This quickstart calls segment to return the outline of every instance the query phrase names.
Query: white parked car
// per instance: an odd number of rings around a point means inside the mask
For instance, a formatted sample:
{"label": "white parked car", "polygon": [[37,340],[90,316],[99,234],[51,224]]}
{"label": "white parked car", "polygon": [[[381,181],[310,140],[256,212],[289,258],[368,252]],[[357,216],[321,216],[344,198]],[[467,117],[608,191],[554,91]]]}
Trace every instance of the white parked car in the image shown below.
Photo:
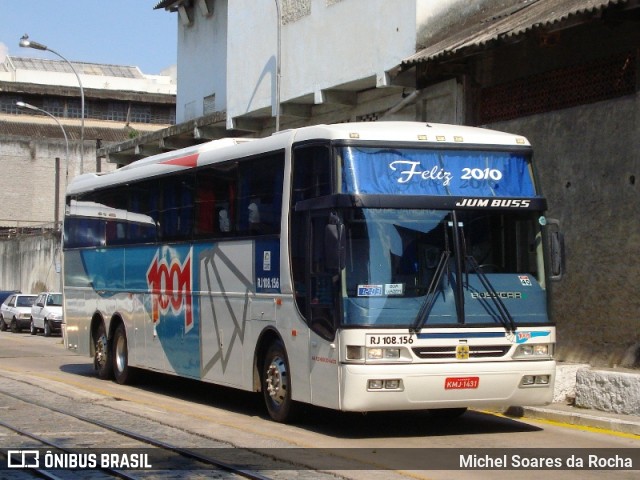
{"label": "white parked car", "polygon": [[9,327],[14,334],[24,328],[28,328],[30,324],[31,314],[31,307],[36,299],[36,295],[20,294],[12,294],[4,301],[0,307],[0,330],[5,331]]}
{"label": "white parked car", "polygon": [[45,336],[49,336],[54,332],[60,332],[63,318],[63,311],[62,302],[63,298],[62,293],[56,292],[45,292],[39,294],[31,308],[31,317],[30,332],[33,336],[39,331],[43,331]]}
{"label": "white parked car", "polygon": [[39,295],[35,302],[31,307],[31,335],[34,335],[40,331],[44,332],[44,336],[48,337],[54,332],[60,332],[62,329],[62,293],[58,292],[44,292]]}

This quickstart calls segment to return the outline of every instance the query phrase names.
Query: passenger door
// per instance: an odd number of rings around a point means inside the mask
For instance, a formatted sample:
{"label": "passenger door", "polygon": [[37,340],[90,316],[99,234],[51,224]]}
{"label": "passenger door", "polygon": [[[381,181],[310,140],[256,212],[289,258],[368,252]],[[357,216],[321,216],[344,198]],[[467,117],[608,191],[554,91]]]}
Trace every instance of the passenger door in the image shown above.
{"label": "passenger door", "polygon": [[307,285],[308,298],[307,319],[311,330],[309,347],[310,363],[311,394],[313,404],[333,408],[339,408],[339,363],[336,333],[338,320],[340,313],[340,280],[339,267],[331,266],[325,252],[329,250],[326,245],[327,238],[326,231],[332,216],[326,211],[311,214],[311,220],[309,224],[307,241],[310,245],[311,254],[307,261],[308,280]]}

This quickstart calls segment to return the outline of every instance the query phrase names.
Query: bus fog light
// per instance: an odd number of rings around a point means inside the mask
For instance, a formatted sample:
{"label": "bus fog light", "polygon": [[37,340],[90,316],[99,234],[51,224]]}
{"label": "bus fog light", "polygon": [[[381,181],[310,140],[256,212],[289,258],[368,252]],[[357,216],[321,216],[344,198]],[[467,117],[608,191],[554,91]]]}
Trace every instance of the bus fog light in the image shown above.
{"label": "bus fog light", "polygon": [[549,383],[549,376],[547,375],[537,375],[539,376],[535,376],[535,384],[542,385],[548,385]]}
{"label": "bus fog light", "polygon": [[373,390],[378,390],[383,388],[383,380],[375,379],[377,380],[369,380],[368,383],[368,389]]}
{"label": "bus fog light", "polygon": [[364,347],[360,346],[356,346],[348,345],[346,348],[346,359],[349,360],[363,360],[364,356],[363,353]]}
{"label": "bus fog light", "polygon": [[387,389],[396,390],[400,388],[400,380],[398,379],[391,379],[389,380],[385,380],[384,384],[384,388]]}
{"label": "bus fog light", "polygon": [[522,378],[521,385],[525,386],[528,385],[533,385],[535,380],[535,377],[531,375],[527,375]]}
{"label": "bus fog light", "polygon": [[544,386],[548,386],[550,383],[550,375],[526,375],[522,377],[520,385],[521,387]]}

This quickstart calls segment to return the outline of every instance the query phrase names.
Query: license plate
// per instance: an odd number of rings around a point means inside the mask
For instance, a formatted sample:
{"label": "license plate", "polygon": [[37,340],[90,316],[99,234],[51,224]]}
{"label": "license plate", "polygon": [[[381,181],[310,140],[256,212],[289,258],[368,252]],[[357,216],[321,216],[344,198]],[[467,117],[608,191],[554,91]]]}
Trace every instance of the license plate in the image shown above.
{"label": "license plate", "polygon": [[445,390],[454,389],[474,389],[478,388],[479,384],[479,377],[449,377],[445,379]]}

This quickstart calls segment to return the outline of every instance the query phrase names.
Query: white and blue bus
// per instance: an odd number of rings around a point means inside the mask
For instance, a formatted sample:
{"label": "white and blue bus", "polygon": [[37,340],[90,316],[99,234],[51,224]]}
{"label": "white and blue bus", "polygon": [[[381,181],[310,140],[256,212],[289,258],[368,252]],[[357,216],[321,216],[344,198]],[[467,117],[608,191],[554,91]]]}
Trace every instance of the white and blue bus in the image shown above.
{"label": "white and blue bus", "polygon": [[300,402],[344,411],[437,410],[444,416],[460,415],[465,409],[547,404],[553,399],[555,328],[546,308],[551,277],[560,274],[561,256],[550,254],[560,236],[545,218],[546,199],[540,194],[532,165],[532,149],[524,137],[480,128],[408,122],[380,122],[313,126],[280,132],[263,139],[224,139],[144,159],[110,173],[81,175],[67,189],[64,239],[65,346],[93,358],[98,376],[125,383],[145,369],[262,393],[270,416],[277,421],[290,421]]}

